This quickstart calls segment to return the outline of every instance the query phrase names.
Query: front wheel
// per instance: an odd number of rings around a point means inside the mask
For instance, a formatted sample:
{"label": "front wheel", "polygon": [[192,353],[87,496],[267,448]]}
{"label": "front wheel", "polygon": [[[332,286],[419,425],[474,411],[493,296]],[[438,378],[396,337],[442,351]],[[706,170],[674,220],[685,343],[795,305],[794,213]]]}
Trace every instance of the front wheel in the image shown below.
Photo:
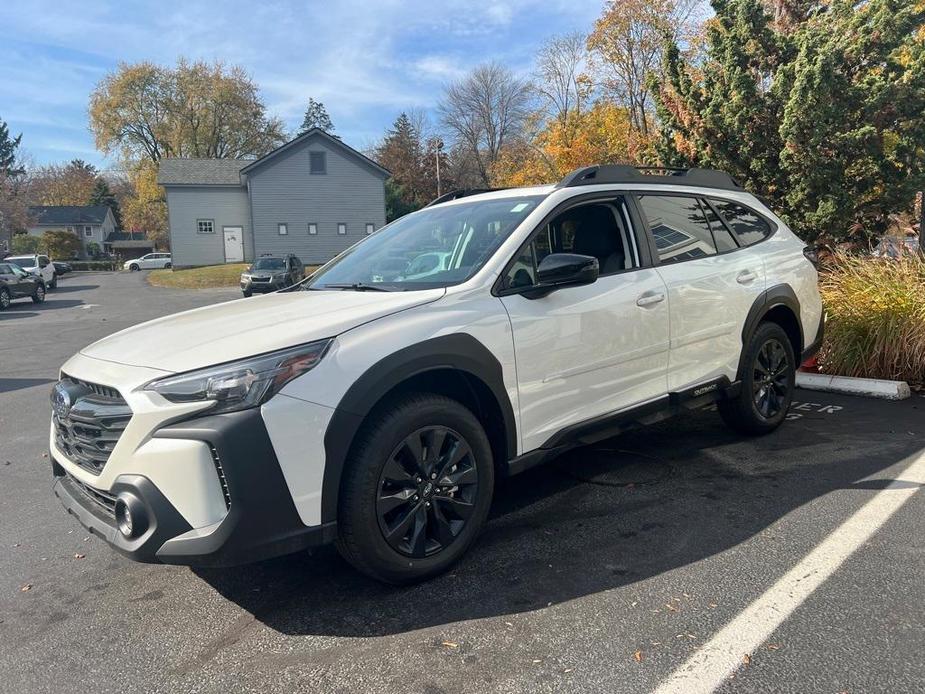
{"label": "front wheel", "polygon": [[487,517],[493,492],[494,472],[491,448],[482,426],[470,410],[453,399],[434,394],[415,394],[400,399],[372,415],[362,428],[346,462],[338,512],[338,550],[356,568],[374,578],[394,585],[411,583],[439,575],[457,562],[476,538]]}
{"label": "front wheel", "polygon": [[132,263],[129,267],[130,272],[133,272],[140,271],[140,268],[138,264]]}
{"label": "front wheel", "polygon": [[719,402],[719,411],[725,422],[734,429],[743,433],[754,435],[769,433],[778,427],[785,419],[792,400],[795,383],[796,362],[793,347],[786,332],[776,323],[765,322],[759,325],[746,349],[740,392],[736,398]]}
{"label": "front wheel", "polygon": [[252,292],[250,291],[244,290],[246,291],[242,291],[244,298],[248,298],[252,296]]}
{"label": "front wheel", "polygon": [[5,286],[0,289],[0,310],[5,310],[10,306],[12,297],[9,291]]}
{"label": "front wheel", "polygon": [[48,288],[52,290],[56,289],[57,287],[58,280],[57,276],[54,276],[50,283],[48,284]]}
{"label": "front wheel", "polygon": [[45,287],[41,284],[37,286],[32,295],[33,302],[37,304],[45,302],[46,292]]}

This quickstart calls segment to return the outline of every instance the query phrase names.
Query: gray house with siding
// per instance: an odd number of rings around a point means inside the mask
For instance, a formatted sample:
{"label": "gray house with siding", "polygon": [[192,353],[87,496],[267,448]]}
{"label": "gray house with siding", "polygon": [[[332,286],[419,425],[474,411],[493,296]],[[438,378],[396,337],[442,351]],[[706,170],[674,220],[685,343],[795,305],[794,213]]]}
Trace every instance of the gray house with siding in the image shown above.
{"label": "gray house with siding", "polygon": [[165,159],[160,162],[158,181],[166,190],[172,259],[174,268],[235,262],[250,262],[261,255],[293,253],[308,264],[321,264],[385,224],[385,200],[384,183],[390,172],[321,129],[313,129],[257,160],[219,159]]}
{"label": "gray house with siding", "polygon": [[81,248],[78,254],[80,258],[86,258],[90,256],[88,245],[94,242],[101,252],[108,238],[116,229],[116,222],[111,209],[107,206],[34,206],[29,208],[30,225],[27,230],[28,235],[40,237],[48,230],[60,230],[75,234],[81,242]]}

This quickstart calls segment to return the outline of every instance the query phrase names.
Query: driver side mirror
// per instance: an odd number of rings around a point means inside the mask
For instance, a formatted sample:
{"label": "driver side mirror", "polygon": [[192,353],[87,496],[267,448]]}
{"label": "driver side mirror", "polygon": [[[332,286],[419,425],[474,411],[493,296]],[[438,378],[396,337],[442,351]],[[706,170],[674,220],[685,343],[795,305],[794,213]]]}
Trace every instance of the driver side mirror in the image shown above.
{"label": "driver side mirror", "polygon": [[537,271],[537,284],[523,292],[524,297],[531,299],[543,297],[558,289],[573,286],[587,285],[595,282],[599,275],[599,262],[596,257],[570,253],[555,253],[547,256],[540,262]]}

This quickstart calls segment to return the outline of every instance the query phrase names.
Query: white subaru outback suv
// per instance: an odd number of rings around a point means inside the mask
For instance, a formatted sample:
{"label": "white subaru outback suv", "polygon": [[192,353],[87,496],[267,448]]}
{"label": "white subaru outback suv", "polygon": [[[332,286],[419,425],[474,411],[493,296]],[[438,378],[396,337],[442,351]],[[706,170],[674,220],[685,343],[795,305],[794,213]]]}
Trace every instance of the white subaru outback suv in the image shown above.
{"label": "white subaru outback suv", "polygon": [[[135,560],[196,565],[244,563],[333,541],[356,568],[384,581],[405,584],[448,569],[472,544],[486,520],[496,479],[523,471],[577,445],[591,443],[682,410],[717,403],[722,417],[741,433],[762,434],[781,425],[792,397],[796,366],[821,344],[823,321],[816,271],[800,240],[762,203],[717,170],[680,170],[657,176],[630,167],[604,166],[580,169],[556,185],[444,196],[426,208],[395,221],[338,256],[297,287],[262,297],[196,309],[129,328],[86,347],[65,364],[53,392],[50,443],[57,496],[80,523]],[[414,260],[423,254],[442,254],[428,274]]]}

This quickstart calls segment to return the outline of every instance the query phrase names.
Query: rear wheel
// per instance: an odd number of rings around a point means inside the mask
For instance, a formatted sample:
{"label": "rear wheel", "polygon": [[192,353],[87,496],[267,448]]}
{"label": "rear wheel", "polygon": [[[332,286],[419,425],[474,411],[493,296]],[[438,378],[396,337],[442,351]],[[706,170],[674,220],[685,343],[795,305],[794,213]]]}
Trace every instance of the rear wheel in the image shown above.
{"label": "rear wheel", "polygon": [[5,310],[10,306],[11,302],[11,295],[9,291],[5,286],[0,289],[0,310]]}
{"label": "rear wheel", "polygon": [[338,519],[338,550],[357,569],[383,582],[401,584],[424,580],[449,569],[461,557],[476,538],[487,517],[493,491],[494,471],[490,445],[482,427],[472,412],[455,400],[436,394],[417,394],[400,399],[375,415],[363,427],[347,461],[342,483]]}
{"label": "rear wheel", "polygon": [[48,288],[52,290],[56,289],[58,281],[57,275],[55,275],[52,279],[50,283],[48,284]]}
{"label": "rear wheel", "polygon": [[784,421],[792,399],[795,386],[796,361],[793,347],[785,331],[777,323],[766,322],[759,325],[748,345],[744,360],[745,368],[741,378],[741,390],[737,398],[719,402],[719,410],[725,422],[735,430],[749,434],[762,434],[771,432]]}
{"label": "rear wheel", "polygon": [[172,266],[173,265],[169,262],[166,262],[164,266],[165,269],[170,269]]}
{"label": "rear wheel", "polygon": [[32,295],[32,299],[34,303],[44,303],[46,295],[46,291],[44,285],[38,284]]}

